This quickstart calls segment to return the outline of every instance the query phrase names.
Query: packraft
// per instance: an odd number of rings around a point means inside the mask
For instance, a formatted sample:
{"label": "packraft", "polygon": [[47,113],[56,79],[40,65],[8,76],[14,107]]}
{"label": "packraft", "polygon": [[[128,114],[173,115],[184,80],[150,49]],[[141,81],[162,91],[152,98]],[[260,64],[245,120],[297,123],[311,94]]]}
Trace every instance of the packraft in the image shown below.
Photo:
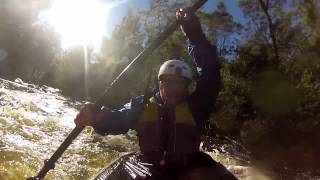
{"label": "packraft", "polygon": [[190,164],[186,165],[164,165],[162,168],[161,165],[156,165],[149,163],[143,162],[141,159],[141,154],[137,153],[130,153],[122,156],[109,165],[99,172],[93,180],[160,180],[164,179],[173,180],[199,180],[197,179],[206,180],[236,180],[237,178],[221,164],[213,160],[210,156],[203,152],[199,152],[194,155],[190,158]]}
{"label": "packraft", "polygon": [[138,160],[138,154],[136,153],[130,153],[125,155],[124,155],[119,158],[115,161],[102,170],[94,179],[95,180],[123,180],[142,179],[152,175],[148,167],[149,164],[149,166],[152,164],[143,163]]}

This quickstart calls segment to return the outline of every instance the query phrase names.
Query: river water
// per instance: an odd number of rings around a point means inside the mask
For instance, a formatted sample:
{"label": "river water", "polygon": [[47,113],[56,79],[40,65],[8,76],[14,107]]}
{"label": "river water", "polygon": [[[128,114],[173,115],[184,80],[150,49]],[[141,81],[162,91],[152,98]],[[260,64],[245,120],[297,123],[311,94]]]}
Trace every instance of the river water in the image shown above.
{"label": "river water", "polygon": [[[22,179],[36,175],[43,165],[43,161],[49,158],[68,135],[74,127],[73,119],[75,118],[82,104],[62,96],[58,90],[53,88],[25,83],[20,80],[13,82],[1,79],[0,81],[0,179]],[[137,139],[134,131],[130,131],[125,135],[101,136],[94,133],[91,128],[86,128],[76,139],[73,143],[58,161],[54,169],[47,174],[46,179],[90,179],[104,167],[123,154],[138,150]],[[273,179],[269,172],[264,168],[254,168],[250,159],[250,153],[237,142],[231,139],[225,139],[207,151],[215,160],[220,162],[233,172],[240,179]],[[317,177],[311,178],[306,179],[317,179]]]}

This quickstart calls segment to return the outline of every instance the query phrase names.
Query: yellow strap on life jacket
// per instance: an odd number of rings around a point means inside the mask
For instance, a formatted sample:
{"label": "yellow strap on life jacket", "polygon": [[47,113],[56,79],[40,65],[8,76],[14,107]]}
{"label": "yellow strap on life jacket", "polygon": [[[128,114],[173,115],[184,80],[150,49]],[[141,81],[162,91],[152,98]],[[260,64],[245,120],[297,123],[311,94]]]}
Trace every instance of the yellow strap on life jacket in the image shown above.
{"label": "yellow strap on life jacket", "polygon": [[151,98],[150,98],[148,103],[146,104],[141,120],[141,122],[149,122],[156,121],[158,117],[157,115],[158,111],[158,108],[154,97],[153,97]]}
{"label": "yellow strap on life jacket", "polygon": [[[178,105],[177,104],[175,112],[176,122],[178,124],[184,124],[189,125],[196,126],[196,124],[191,112],[187,103],[182,103]],[[153,97],[149,99],[149,101],[146,106],[142,117],[141,122],[150,122],[157,121],[158,117],[158,108],[154,97]]]}
{"label": "yellow strap on life jacket", "polygon": [[176,123],[179,124],[185,124],[189,125],[196,126],[196,124],[192,114],[187,103],[182,103],[178,105],[177,104],[175,113],[176,117]]}

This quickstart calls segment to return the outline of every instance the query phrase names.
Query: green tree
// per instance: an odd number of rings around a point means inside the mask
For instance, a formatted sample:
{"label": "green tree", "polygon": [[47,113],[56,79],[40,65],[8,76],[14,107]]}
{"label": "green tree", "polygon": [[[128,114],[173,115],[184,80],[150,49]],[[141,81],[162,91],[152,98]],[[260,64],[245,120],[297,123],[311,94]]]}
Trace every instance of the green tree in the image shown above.
{"label": "green tree", "polygon": [[[131,11],[128,11],[128,15],[124,18],[120,24],[116,26],[112,34],[111,38],[105,38],[102,45],[101,52],[97,57],[97,62],[90,65],[90,78],[92,78],[96,81],[92,84],[91,91],[91,95],[95,97],[99,96],[105,89],[107,84],[110,84],[115,77],[140,53],[143,48],[142,46],[144,41],[143,33],[141,27],[140,15],[139,16]],[[136,80],[143,79],[142,72],[143,67],[138,67],[134,73],[133,71],[130,77],[132,81],[127,80],[126,87],[120,88],[116,95],[119,98],[113,98],[118,102],[109,103],[112,104],[120,104],[128,100],[136,91],[141,84]]]}
{"label": "green tree", "polygon": [[54,57],[55,52],[58,48],[58,39],[54,33],[50,29],[40,28],[36,23],[38,14],[41,9],[47,6],[48,1],[36,2],[28,0],[22,4],[20,1],[14,0],[1,0],[0,13],[0,48],[5,50],[8,55],[6,59],[1,62],[0,70],[0,75],[6,78],[12,79],[18,77],[22,78],[22,79],[31,81],[38,80],[47,69],[47,65],[50,64]]}
{"label": "green tree", "polygon": [[81,47],[75,47],[66,51],[61,54],[56,65],[55,64],[54,75],[54,85],[63,91],[64,94],[75,98],[82,98],[80,99],[86,98],[85,86],[85,82],[84,56],[83,47],[79,46]]}
{"label": "green tree", "polygon": [[240,41],[239,39],[242,26],[241,24],[233,20],[233,16],[228,12],[226,6],[221,0],[218,5],[216,10],[210,13],[200,12],[198,14],[208,38],[212,43],[216,45],[220,56],[222,57],[233,56],[235,55],[235,50],[238,48]]}

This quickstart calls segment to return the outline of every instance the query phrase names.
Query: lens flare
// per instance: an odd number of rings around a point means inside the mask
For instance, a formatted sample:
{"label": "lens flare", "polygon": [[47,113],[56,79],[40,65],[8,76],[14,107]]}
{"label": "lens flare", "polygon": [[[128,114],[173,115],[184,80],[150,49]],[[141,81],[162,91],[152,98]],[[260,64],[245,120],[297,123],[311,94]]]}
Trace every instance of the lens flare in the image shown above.
{"label": "lens flare", "polygon": [[106,27],[105,20],[110,8],[109,4],[103,4],[97,0],[55,0],[52,4],[50,8],[47,13],[47,19],[48,23],[52,25],[55,29],[61,36],[62,46],[64,48],[68,48],[72,46],[82,45],[86,45],[99,46]]}

